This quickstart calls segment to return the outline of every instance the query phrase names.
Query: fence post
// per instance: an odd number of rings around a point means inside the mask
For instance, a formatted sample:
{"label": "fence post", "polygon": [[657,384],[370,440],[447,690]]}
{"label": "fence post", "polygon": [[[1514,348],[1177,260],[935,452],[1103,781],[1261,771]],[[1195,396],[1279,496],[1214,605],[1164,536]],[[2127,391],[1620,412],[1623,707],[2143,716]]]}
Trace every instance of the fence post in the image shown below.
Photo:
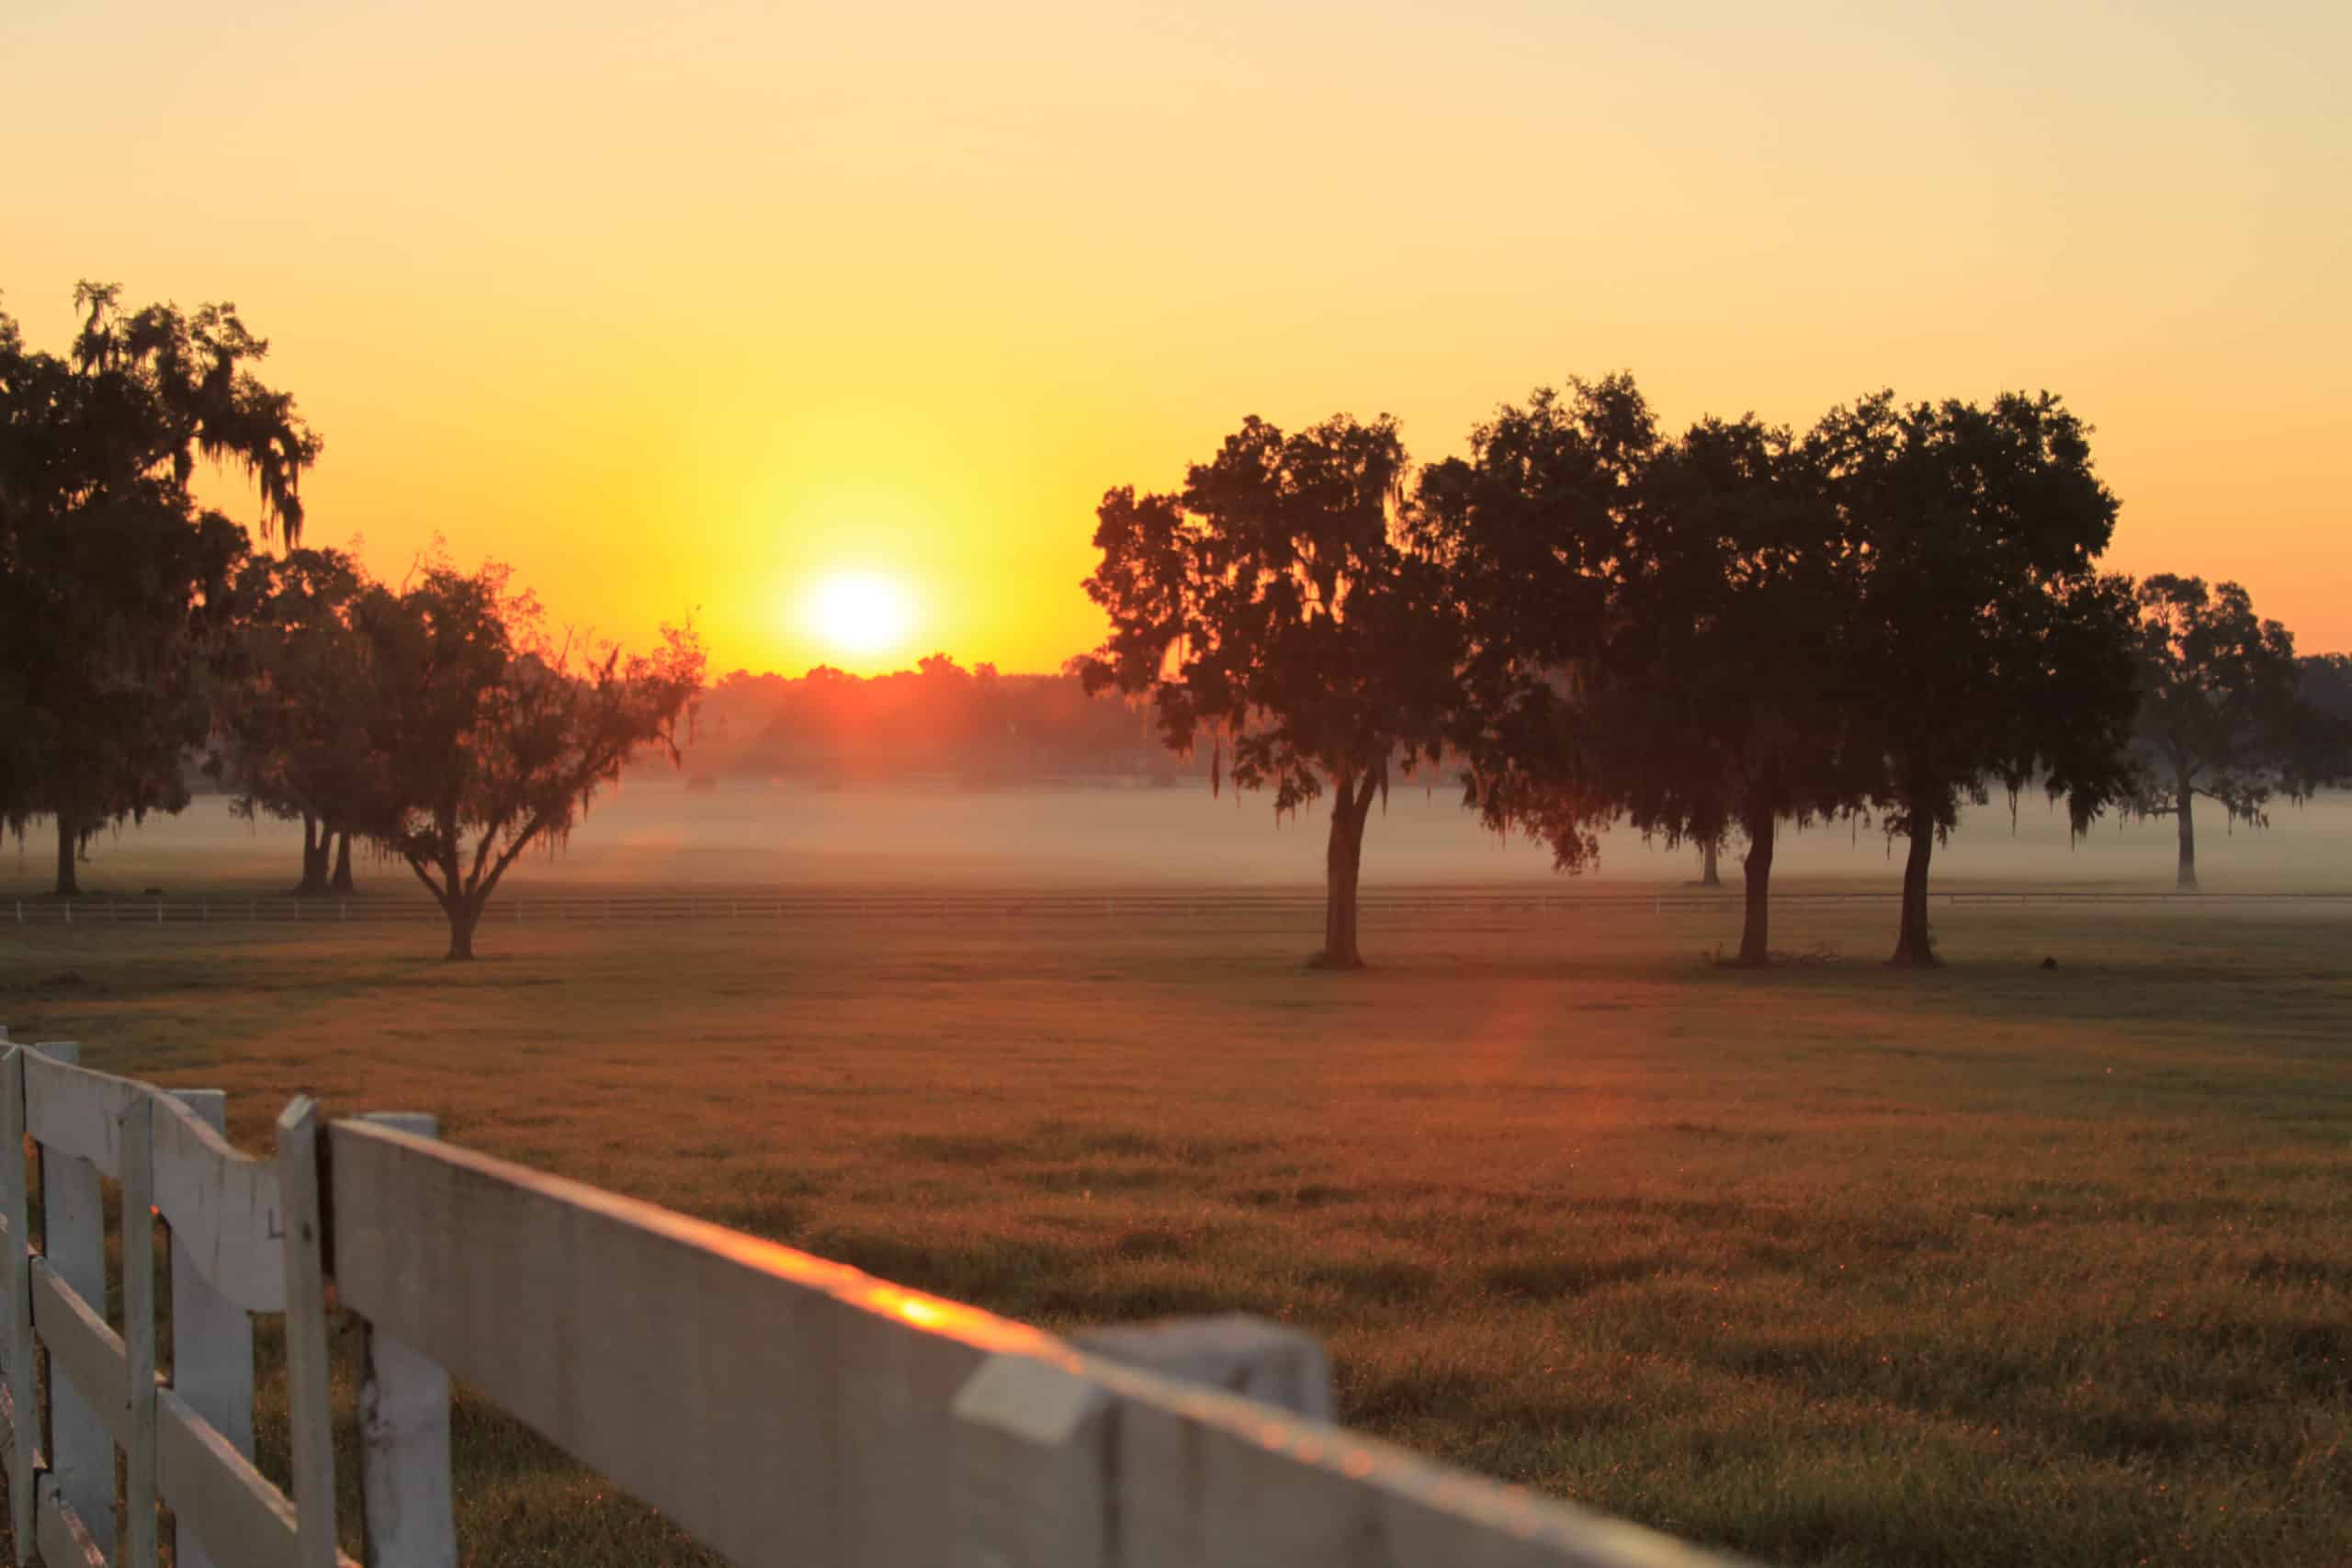
{"label": "fence post", "polygon": [[[223,1296],[202,1273],[176,1235],[171,1246],[174,1364],[173,1387],[187,1404],[247,1460],[254,1456],[254,1335],[252,1320],[243,1309]],[[174,1096],[216,1133],[225,1133],[225,1092],[216,1089],[174,1090]],[[178,1526],[175,1560],[181,1568],[212,1568],[212,1562],[190,1525]]]}
{"label": "fence post", "polygon": [[[101,1314],[107,1301],[102,1190],[99,1171],[85,1159],[43,1147],[40,1156],[44,1220],[44,1257],[62,1280]],[[74,1388],[71,1378],[58,1375],[50,1383],[51,1465],[61,1495],[81,1521],[99,1553],[111,1560],[115,1543],[115,1456],[111,1437],[82,1391]],[[80,1049],[74,1043],[43,1043],[34,1048],[64,1064],[79,1066]]]}
{"label": "fence post", "polygon": [[1103,1389],[1077,1371],[1016,1353],[992,1355],[964,1384],[954,1398],[951,1495],[955,1568],[1099,1568],[1107,1556],[1112,1453],[1112,1399]]}
{"label": "fence post", "polygon": [[334,1568],[337,1546],[328,1337],[324,1313],[323,1222],[320,1198],[319,1131],[316,1103],[299,1094],[277,1118],[277,1168],[281,1192],[288,1399],[296,1529],[295,1562],[301,1568]]}
{"label": "fence post", "polygon": [[124,1550],[116,1568],[156,1568],[158,1530],[155,1375],[154,1223],[152,1138],[153,1096],[143,1090],[134,1092],[121,1120],[122,1280],[129,1408],[129,1442],[126,1448]]}
{"label": "fence post", "polygon": [[12,1407],[12,1440],[8,1461],[8,1499],[14,1529],[14,1558],[17,1568],[25,1568],[33,1559],[37,1502],[35,1464],[40,1426],[29,1286],[28,1163],[26,1154],[23,1046],[11,1045],[0,1060],[0,1190],[6,1223],[6,1280],[7,1290],[6,1371]]}
{"label": "fence post", "polygon": [[1172,1380],[1211,1387],[1274,1406],[1295,1416],[1326,1422],[1336,1418],[1329,1362],[1320,1342],[1310,1334],[1244,1313],[1095,1329],[1070,1337],[1080,1351]]}
{"label": "fence post", "polygon": [[[359,1407],[363,1514],[370,1568],[454,1568],[457,1562],[450,1458],[449,1378],[441,1366],[394,1337],[379,1332],[363,1319],[363,1367]],[[438,1137],[436,1118],[425,1113],[373,1113],[359,1119],[424,1138]]]}

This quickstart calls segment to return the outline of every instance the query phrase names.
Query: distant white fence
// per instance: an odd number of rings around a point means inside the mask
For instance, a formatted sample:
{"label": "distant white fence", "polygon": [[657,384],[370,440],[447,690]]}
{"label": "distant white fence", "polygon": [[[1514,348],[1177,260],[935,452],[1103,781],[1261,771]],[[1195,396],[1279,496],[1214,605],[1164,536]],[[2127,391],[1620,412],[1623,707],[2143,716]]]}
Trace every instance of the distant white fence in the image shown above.
{"label": "distant white fence", "polygon": [[[483,924],[577,925],[883,918],[992,920],[1013,917],[1099,919],[1107,917],[1205,916],[1226,920],[1250,916],[1285,920],[1323,909],[1321,888],[906,891],[754,889],[692,895],[498,897],[484,909]],[[0,923],[106,929],[155,925],[280,926],[390,922],[445,923],[440,907],[422,896],[378,895],[353,898],[252,897],[21,898],[0,900]],[[1365,915],[1491,916],[1588,910],[1736,911],[1743,893],[1736,874],[1721,888],[1702,891],[1679,885],[1622,885],[1614,891],[1396,886],[1363,890],[1359,903]],[[2211,892],[1964,888],[1930,894],[1943,907],[2035,904],[2055,908],[2174,906],[2194,909],[2226,904],[2340,910],[2352,906],[2352,891]],[[1899,888],[1776,891],[1774,907],[1889,906],[1900,900]]]}
{"label": "distant white fence", "polygon": [[[447,1381],[455,1376],[662,1512],[732,1562],[831,1568],[1698,1568],[1723,1561],[1651,1533],[1426,1461],[1331,1426],[1329,1368],[1310,1337],[1241,1317],[1107,1331],[1069,1341],[751,1236],[434,1141],[421,1118],[321,1121],[306,1098],[281,1114],[273,1162],[240,1156],[220,1137],[221,1102],[78,1069],[72,1047],[11,1045],[0,1062],[0,1150],[8,1296],[0,1436],[18,1563],[154,1565],[161,1503],[174,1512],[181,1564],[324,1568],[349,1562],[337,1549],[325,1287],[363,1321],[360,1448],[366,1561],[383,1568],[454,1565]],[[253,1468],[253,1313],[285,1314],[293,1495]],[[101,1176],[121,1184],[122,1327],[107,1323]],[[171,1229],[172,1367],[159,1373],[153,1224]],[[39,1248],[28,1221],[37,1193],[44,1220]],[[49,1355],[45,1413],[36,1350]]]}

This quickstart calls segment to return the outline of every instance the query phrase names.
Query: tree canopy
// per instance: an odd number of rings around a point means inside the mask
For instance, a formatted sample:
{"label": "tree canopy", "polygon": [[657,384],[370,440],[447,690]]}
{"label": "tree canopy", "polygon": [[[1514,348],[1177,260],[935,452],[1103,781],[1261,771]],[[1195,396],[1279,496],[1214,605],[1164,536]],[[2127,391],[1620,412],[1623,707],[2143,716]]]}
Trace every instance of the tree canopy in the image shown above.
{"label": "tree canopy", "polygon": [[209,719],[207,682],[229,638],[232,578],[247,546],[244,532],[220,513],[198,509],[188,486],[199,457],[240,466],[256,484],[264,532],[278,525],[291,539],[300,529],[300,478],[320,449],[288,396],[264,386],[250,370],[268,349],[225,303],[187,314],[167,304],[125,313],[114,286],[83,284],[74,298],[85,319],[67,356],[28,350],[14,320],[0,314],[0,814],[20,832],[34,817],[52,817],[58,832],[58,892],[74,892],[79,845],[107,822],[185,803],[184,754],[204,739]]}
{"label": "tree canopy", "polygon": [[1805,443],[1837,509],[1850,566],[1849,625],[1834,693],[1852,756],[1868,760],[1869,796],[1888,833],[1908,840],[1896,964],[1934,964],[1925,904],[1931,850],[1954,829],[1962,799],[1983,802],[1996,782],[2017,793],[2038,777],[2052,799],[2064,799],[2078,833],[2099,811],[2127,796],[2131,777],[2126,750],[2136,701],[2133,612],[2128,581],[2096,570],[2112,532],[2118,503],[2093,469],[2087,431],[2055,396],[2007,393],[1986,407],[1956,400],[1900,405],[1884,393],[1827,414]]}
{"label": "tree canopy", "polygon": [[1663,439],[1632,378],[1622,374],[1536,394],[1474,431],[1470,458],[1432,466],[1420,483],[1423,524],[1437,542],[1469,625],[1464,701],[1453,738],[1465,759],[1468,799],[1498,830],[1523,829],[1549,842],[1561,869],[1581,870],[1598,854],[1598,826],[1618,818],[1671,845],[1718,846],[1736,829],[1747,835],[1747,900],[1739,962],[1769,961],[1769,885],[1779,823],[1843,811],[1859,803],[1859,783],[1848,774],[1834,691],[1848,589],[1845,545],[1810,451],[1756,419],[1703,419],[1676,439]]}
{"label": "tree canopy", "polygon": [[363,600],[356,614],[370,666],[369,740],[382,768],[384,802],[368,832],[404,863],[441,907],[450,927],[449,959],[471,959],[474,930],[499,881],[528,848],[559,846],[605,784],[641,750],[657,749],[676,758],[678,728],[703,681],[704,659],[690,629],[664,627],[662,647],[647,656],[548,636],[535,601],[510,592],[508,571],[494,564],[469,576],[436,562],[401,592],[379,589]]}
{"label": "tree canopy", "polygon": [[1181,493],[1140,495],[1125,487],[1103,497],[1094,540],[1102,559],[1084,587],[1111,620],[1110,636],[1084,667],[1088,689],[1150,694],[1165,743],[1186,751],[1205,733],[1213,750],[1212,773],[1244,789],[1270,788],[1277,812],[1291,813],[1330,793],[1325,941],[1314,962],[1333,968],[1361,967],[1356,898],[1363,840],[1372,804],[1388,788],[1392,770],[1437,761],[1454,699],[1455,627],[1442,571],[1403,528],[1400,509],[1408,457],[1393,421],[1337,417],[1291,434],[1252,416],[1208,461],[1192,466]]}
{"label": "tree canopy", "polygon": [[332,890],[349,892],[349,843],[379,820],[385,807],[382,761],[370,749],[368,729],[371,669],[355,616],[371,584],[356,562],[340,551],[300,547],[280,558],[248,558],[238,581],[239,611],[233,670],[218,705],[219,769],[241,816],[266,815],[301,821],[304,836],[300,893],[330,892],[329,852],[339,840],[344,855]]}
{"label": "tree canopy", "polygon": [[2138,771],[2132,806],[2143,815],[2174,817],[2177,826],[2177,888],[2198,889],[2193,803],[2199,796],[2217,804],[2232,824],[2267,825],[2267,804],[2275,794],[2299,798],[2342,765],[2331,760],[2335,728],[2324,710],[2308,700],[2291,635],[2279,622],[2258,618],[2243,586],[2160,573],[2141,582],[2138,654],[2141,697],[2133,740]]}

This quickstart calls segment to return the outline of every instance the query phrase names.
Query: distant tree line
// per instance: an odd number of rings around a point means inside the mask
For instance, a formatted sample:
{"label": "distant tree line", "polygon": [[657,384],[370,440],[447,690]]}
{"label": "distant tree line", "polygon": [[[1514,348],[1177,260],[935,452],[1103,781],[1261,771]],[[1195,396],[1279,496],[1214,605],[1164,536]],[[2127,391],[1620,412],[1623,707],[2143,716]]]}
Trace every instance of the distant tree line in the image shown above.
{"label": "distant tree line", "polygon": [[2052,394],[1904,404],[1883,392],[1831,411],[1803,434],[1745,416],[1664,432],[1631,378],[1621,374],[1505,407],[1472,433],[1469,455],[1414,469],[1393,421],[1339,417],[1290,434],[1252,417],[1170,493],[1113,489],[1098,509],[1099,567],[1085,584],[1112,629],[1083,668],[1089,688],[1150,701],[1169,748],[1210,747],[1212,771],[1272,792],[1278,813],[1330,798],[1323,965],[1358,967],[1356,894],[1369,810],[1396,773],[1458,763],[1467,804],[1495,829],[1539,837],[1569,872],[1594,863],[1601,827],[1621,820],[1670,845],[1744,843],[1746,905],[1739,964],[1770,962],[1770,881],[1780,829],[1829,819],[1867,819],[1906,847],[1894,964],[1936,963],[1927,911],[1930,862],[1966,803],[2037,787],[2065,807],[2076,833],[2110,808],[2177,819],[2182,886],[2194,886],[2193,803],[2201,795],[2241,821],[2352,772],[2346,660],[2297,660],[2285,628],[2256,619],[2242,588],[2160,576],[2139,585],[2098,568],[2119,509],[2093,467],[2086,427]]}
{"label": "distant tree line", "polygon": [[716,785],[726,780],[786,780],[824,787],[920,780],[973,788],[1079,778],[1174,784],[1181,773],[1180,761],[1161,745],[1149,714],[1137,705],[1091,700],[1077,667],[1054,674],[1003,674],[985,661],[967,670],[942,652],[921,659],[917,669],[863,678],[823,665],[797,677],[737,671],[714,682],[700,701],[685,764],[690,786]]}
{"label": "distant tree line", "polygon": [[[347,555],[301,547],[300,479],[321,449],[289,397],[263,384],[254,369],[268,352],[228,304],[124,311],[112,287],[85,285],[75,294],[85,321],[67,355],[28,350],[15,320],[0,312],[0,818],[20,835],[44,818],[54,829],[59,895],[77,892],[76,859],[89,838],[107,825],[187,806],[193,756],[232,793],[237,810],[303,821],[301,893],[348,884],[355,839],[411,871],[447,916],[450,958],[471,957],[473,931],[497,882],[528,848],[559,843],[603,785],[639,750],[671,747],[704,673],[692,632],[665,629],[662,648],[639,657],[548,630],[536,603],[494,565],[467,575],[436,558],[395,587],[372,581]],[[261,552],[244,528],[196,502],[189,488],[200,457],[239,466],[256,486],[262,540],[282,534],[284,555]]]}

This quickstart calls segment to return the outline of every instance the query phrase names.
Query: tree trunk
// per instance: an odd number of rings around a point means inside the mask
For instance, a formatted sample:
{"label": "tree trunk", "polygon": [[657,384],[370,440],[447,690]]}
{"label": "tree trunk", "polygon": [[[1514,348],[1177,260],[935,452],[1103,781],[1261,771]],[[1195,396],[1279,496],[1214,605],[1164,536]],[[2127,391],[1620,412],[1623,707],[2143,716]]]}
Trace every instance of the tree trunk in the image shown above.
{"label": "tree trunk", "polygon": [[1934,843],[1935,824],[1922,815],[1916,802],[1912,806],[1912,825],[1904,881],[1898,944],[1889,963],[1896,966],[1935,966],[1939,963],[1932,950],[1927,911],[1927,894],[1929,862]]}
{"label": "tree trunk", "polygon": [[341,894],[348,894],[354,891],[351,854],[351,836],[347,830],[337,835],[334,867],[329,886],[331,891]]}
{"label": "tree trunk", "polygon": [[303,817],[302,874],[295,891],[298,896],[308,897],[322,895],[326,890],[330,837],[313,817],[306,813]]}
{"label": "tree trunk", "polygon": [[61,812],[57,818],[56,896],[74,897],[79,895],[76,863],[80,836],[74,819],[67,814]]}
{"label": "tree trunk", "polygon": [[1318,968],[1351,970],[1363,968],[1357,938],[1358,884],[1363,835],[1370,804],[1371,784],[1367,781],[1362,801],[1357,801],[1353,781],[1342,781],[1334,804],[1327,853],[1327,897],[1325,946],[1309,961]]}
{"label": "tree trunk", "polygon": [[2177,785],[2178,853],[2177,891],[2193,893],[2199,891],[2195,862],[2195,838],[2192,813],[2193,792],[2187,777],[2183,776]]}
{"label": "tree trunk", "polygon": [[1702,873],[1700,885],[1706,887],[1720,887],[1719,863],[1720,842],[1712,840],[1702,845]]}
{"label": "tree trunk", "polygon": [[1741,967],[1763,967],[1770,964],[1769,931],[1769,886],[1775,848],[1776,822],[1768,815],[1759,821],[1752,818],[1744,824],[1750,843],[1744,858],[1745,914],[1738,964]]}
{"label": "tree trunk", "polygon": [[472,940],[480,911],[471,899],[460,892],[444,902],[450,931],[449,947],[445,956],[447,961],[473,960]]}

